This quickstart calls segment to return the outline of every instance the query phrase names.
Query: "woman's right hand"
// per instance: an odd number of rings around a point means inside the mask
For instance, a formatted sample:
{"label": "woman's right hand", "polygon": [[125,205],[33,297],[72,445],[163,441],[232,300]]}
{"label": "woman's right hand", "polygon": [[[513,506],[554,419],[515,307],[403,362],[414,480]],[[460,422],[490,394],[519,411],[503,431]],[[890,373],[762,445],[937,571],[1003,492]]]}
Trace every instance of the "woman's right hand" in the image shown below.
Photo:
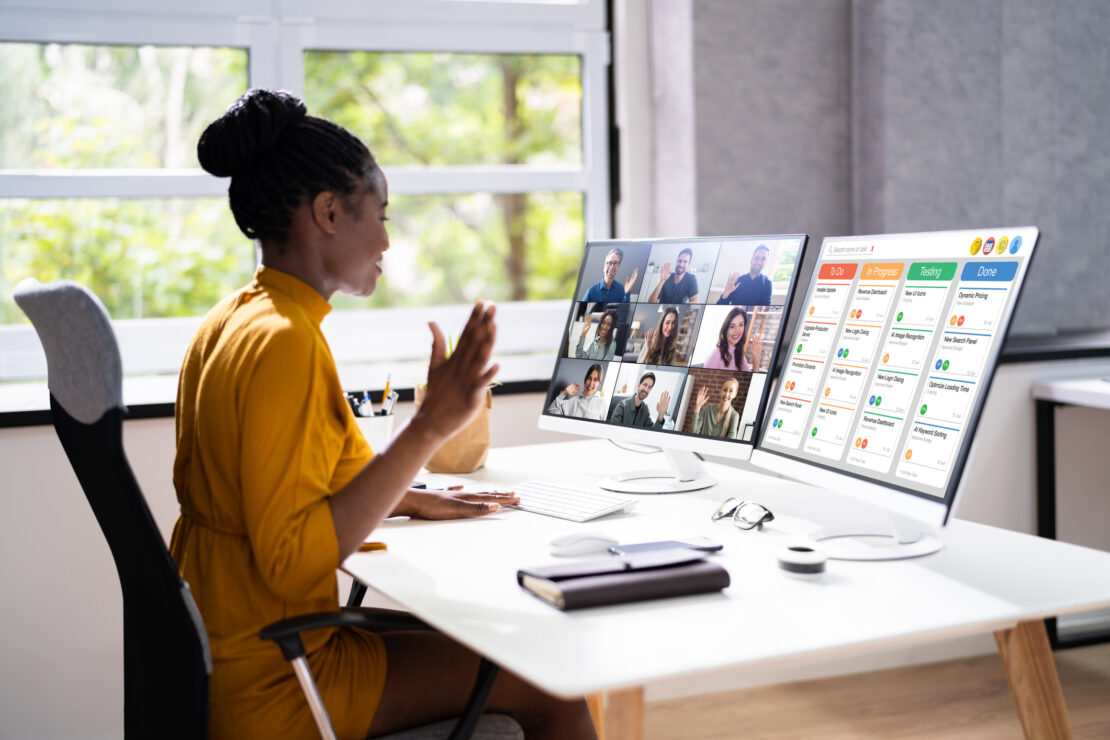
{"label": "woman's right hand", "polygon": [[645,346],[650,350],[654,349],[655,345],[655,328],[649,328],[646,335],[645,342]]}
{"label": "woman's right hand", "polygon": [[588,316],[583,322],[583,326],[581,334],[581,337],[584,338],[587,336],[591,323]]}
{"label": "woman's right hand", "polygon": [[569,398],[572,397],[578,393],[580,389],[580,385],[576,383],[572,383],[566,387],[563,391],[564,395]]}
{"label": "woman's right hand", "polygon": [[433,338],[426,393],[413,422],[424,425],[426,429],[445,439],[451,436],[474,418],[485,403],[487,388],[499,369],[498,365],[488,366],[496,334],[495,305],[486,306],[481,302],[477,302],[460,336],[453,353],[447,357],[445,336],[435,322],[428,322]]}
{"label": "woman's right hand", "polygon": [[699,389],[695,404],[695,414],[699,413],[708,401],[710,393],[707,386],[703,386]]}

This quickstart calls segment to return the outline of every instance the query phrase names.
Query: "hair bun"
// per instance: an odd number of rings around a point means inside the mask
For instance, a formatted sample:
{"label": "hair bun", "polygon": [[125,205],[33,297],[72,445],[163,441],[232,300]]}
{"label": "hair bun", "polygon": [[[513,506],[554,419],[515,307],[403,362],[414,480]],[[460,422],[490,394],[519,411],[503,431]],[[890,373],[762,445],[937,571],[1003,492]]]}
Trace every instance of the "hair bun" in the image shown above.
{"label": "hair bun", "polygon": [[197,145],[198,160],[205,171],[219,177],[232,176],[251,166],[259,156],[273,149],[284,131],[306,117],[306,107],[300,99],[286,92],[260,89],[252,89],[243,94],[224,114],[205,129]]}

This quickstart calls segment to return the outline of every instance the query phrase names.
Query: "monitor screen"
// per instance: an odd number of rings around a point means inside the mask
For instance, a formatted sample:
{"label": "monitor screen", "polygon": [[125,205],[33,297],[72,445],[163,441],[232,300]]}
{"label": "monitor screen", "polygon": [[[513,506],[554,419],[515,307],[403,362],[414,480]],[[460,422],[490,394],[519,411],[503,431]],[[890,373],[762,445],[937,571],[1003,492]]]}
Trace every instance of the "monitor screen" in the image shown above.
{"label": "monitor screen", "polygon": [[781,368],[758,447],[762,451],[798,461],[945,504],[950,508],[997,359],[1038,235],[1037,228],[1027,227],[888,235],[825,238],[808,289],[798,292],[801,314],[793,336],[784,348]]}
{"label": "monitor screen", "polygon": [[[805,234],[624,241],[600,241],[587,244],[551,383],[545,401],[541,426],[726,455],[751,449],[759,429],[767,395],[766,383],[806,240]],[[573,429],[553,422],[557,420],[574,421]]]}

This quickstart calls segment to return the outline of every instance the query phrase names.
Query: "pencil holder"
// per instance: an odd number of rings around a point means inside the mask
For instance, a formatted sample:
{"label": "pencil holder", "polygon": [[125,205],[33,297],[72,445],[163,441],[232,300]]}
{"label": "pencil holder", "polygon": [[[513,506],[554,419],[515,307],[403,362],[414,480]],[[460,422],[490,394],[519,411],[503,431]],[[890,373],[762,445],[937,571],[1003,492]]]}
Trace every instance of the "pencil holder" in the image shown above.
{"label": "pencil holder", "polygon": [[375,453],[382,451],[387,447],[393,436],[394,415],[377,415],[366,417],[355,417],[363,435]]}

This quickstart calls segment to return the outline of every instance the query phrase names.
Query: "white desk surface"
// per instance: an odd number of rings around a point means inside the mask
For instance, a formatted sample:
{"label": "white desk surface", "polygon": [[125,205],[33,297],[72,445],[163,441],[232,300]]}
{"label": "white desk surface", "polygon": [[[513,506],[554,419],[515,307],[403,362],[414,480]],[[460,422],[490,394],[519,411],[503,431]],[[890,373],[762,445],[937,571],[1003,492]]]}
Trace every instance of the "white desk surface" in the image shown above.
{"label": "white desk surface", "polygon": [[1037,383],[1033,387],[1032,392],[1035,399],[1096,408],[1110,409],[1110,381],[1101,376],[1099,377],[1055,380]]}
{"label": "white desk surface", "polygon": [[[389,520],[370,538],[387,541],[388,551],[352,555],[343,568],[360,580],[397,601],[440,630],[551,693],[567,697],[648,685],[696,673],[734,671],[771,662],[777,665],[888,650],[1013,627],[1018,622],[1110,605],[1110,553],[957,520],[947,526],[943,551],[917,560],[878,562],[829,562],[827,573],[812,582],[787,576],[777,567],[775,553],[789,541],[815,527],[800,515],[827,507],[829,495],[800,484],[721,465],[706,464],[720,484],[692,495],[639,496],[636,511],[579,524],[510,509],[480,519],[440,522]],[[560,561],[547,552],[550,538],[576,528],[604,530],[626,543],[704,534],[726,545],[716,559],[728,568],[733,584],[721,593],[561,613],[517,587],[517,568]],[[493,487],[531,478],[595,480],[597,471],[660,467],[662,456],[628,453],[602,440],[494,449],[485,468],[467,478]],[[708,518],[719,502],[730,495],[768,504],[778,519],[762,532],[743,532]]]}

